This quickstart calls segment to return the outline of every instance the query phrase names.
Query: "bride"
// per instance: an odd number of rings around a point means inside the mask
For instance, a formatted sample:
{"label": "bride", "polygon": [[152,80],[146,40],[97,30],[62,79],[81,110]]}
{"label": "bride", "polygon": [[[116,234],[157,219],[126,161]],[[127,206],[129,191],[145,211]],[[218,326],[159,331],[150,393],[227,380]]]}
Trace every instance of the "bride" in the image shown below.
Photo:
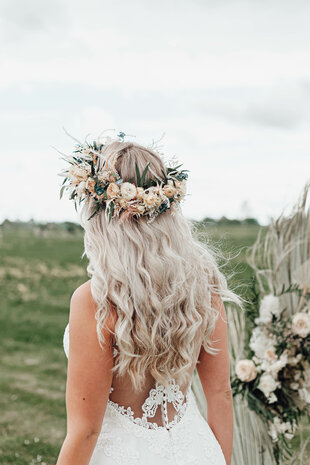
{"label": "bride", "polygon": [[[74,154],[64,157],[71,167],[60,174],[65,177],[62,192],[67,189],[75,203],[83,204],[78,216],[84,229],[84,252],[89,262],[87,269],[90,279],[75,290],[71,298],[69,321],[64,334],[64,347],[68,360],[66,392],[67,431],[56,465],[231,465],[233,437],[233,413],[226,315],[222,298],[241,304],[241,299],[227,287],[227,280],[218,268],[215,254],[195,238],[191,222],[182,215],[180,204],[186,194],[187,171],[164,161],[164,156],[155,149],[124,140],[125,135],[121,132],[116,139],[106,138],[104,142],[78,143]],[[199,375],[207,403],[207,422],[199,412],[190,384],[195,368]]]}

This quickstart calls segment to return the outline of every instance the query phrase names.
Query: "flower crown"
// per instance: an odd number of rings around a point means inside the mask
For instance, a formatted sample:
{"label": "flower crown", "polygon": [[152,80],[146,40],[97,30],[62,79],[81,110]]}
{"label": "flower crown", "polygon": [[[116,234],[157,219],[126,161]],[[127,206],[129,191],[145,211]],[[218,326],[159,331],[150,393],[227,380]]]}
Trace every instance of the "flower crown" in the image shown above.
{"label": "flower crown", "polygon": [[[88,204],[92,198],[94,205],[94,210],[88,220],[92,218],[100,209],[104,210],[109,223],[114,218],[125,212],[124,216],[135,216],[148,215],[148,223],[153,221],[157,216],[170,208],[174,208],[186,196],[186,181],[188,177],[187,170],[178,170],[183,165],[173,166],[168,166],[164,164],[166,172],[162,169],[163,180],[156,176],[150,177],[148,173],[150,162],[146,166],[141,174],[136,162],[135,166],[137,183],[133,184],[133,178],[125,182],[116,170],[115,165],[117,158],[113,153],[106,157],[103,148],[115,141],[125,142],[126,133],[120,132],[115,140],[107,136],[103,142],[99,139],[91,144],[86,141],[82,143],[74,139],[77,143],[76,148],[70,156],[62,154],[62,158],[72,166],[57,175],[65,177],[60,190],[60,200],[64,191],[68,191],[71,199],[75,201],[75,207],[77,211],[77,204],[85,200]],[[171,159],[170,165],[174,164]]]}

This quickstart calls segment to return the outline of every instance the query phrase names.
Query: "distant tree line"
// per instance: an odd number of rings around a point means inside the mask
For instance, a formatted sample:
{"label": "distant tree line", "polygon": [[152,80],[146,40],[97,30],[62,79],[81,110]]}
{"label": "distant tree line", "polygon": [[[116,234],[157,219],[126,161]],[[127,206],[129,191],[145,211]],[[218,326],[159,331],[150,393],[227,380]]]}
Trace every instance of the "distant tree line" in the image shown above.
{"label": "distant tree line", "polygon": [[[68,221],[60,222],[38,222],[32,219],[28,221],[21,221],[19,220],[13,221],[6,219],[0,225],[0,229],[24,229],[35,230],[44,233],[61,231],[73,234],[78,233],[83,231],[83,228],[77,223]],[[195,221],[196,224],[203,226],[214,226],[237,225],[252,225],[259,226],[258,220],[254,218],[234,219],[230,219],[224,216],[220,217],[222,218],[217,219],[206,217],[199,221]]]}
{"label": "distant tree line", "polygon": [[250,217],[242,219],[230,219],[225,216],[220,217],[222,218],[216,219],[208,217],[207,217],[200,221],[199,222],[200,224],[207,225],[251,225],[260,226],[260,225],[257,219],[255,218]]}

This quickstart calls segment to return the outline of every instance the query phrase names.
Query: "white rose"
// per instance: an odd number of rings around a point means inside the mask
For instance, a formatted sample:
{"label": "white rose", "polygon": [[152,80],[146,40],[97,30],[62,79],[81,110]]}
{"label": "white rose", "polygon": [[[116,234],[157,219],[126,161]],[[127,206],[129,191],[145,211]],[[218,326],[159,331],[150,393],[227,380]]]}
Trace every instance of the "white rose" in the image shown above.
{"label": "white rose", "polygon": [[273,295],[274,294],[270,294],[265,296],[263,296],[265,297],[261,300],[259,312],[259,317],[255,319],[255,323],[259,324],[260,323],[267,324],[271,322],[272,320],[272,315],[279,316],[281,312],[280,302],[278,297]]}
{"label": "white rose", "polygon": [[122,197],[127,200],[131,200],[131,199],[135,198],[137,193],[136,186],[131,183],[127,182],[123,182],[125,183],[122,183],[120,188]]}
{"label": "white rose", "polygon": [[272,375],[268,373],[264,373],[261,377],[259,382],[258,389],[262,391],[268,400],[269,396],[272,399],[271,395],[280,384],[280,383],[275,380]]}
{"label": "white rose", "polygon": [[249,382],[256,378],[257,374],[256,368],[255,365],[252,360],[245,359],[243,360],[239,360],[237,363],[235,368],[236,374],[240,380],[245,382]]}
{"label": "white rose", "polygon": [[264,358],[266,350],[273,347],[274,345],[274,341],[264,332],[263,328],[259,327],[255,327],[253,331],[249,343],[250,347],[258,358]]}
{"label": "white rose", "polygon": [[295,334],[303,338],[307,337],[310,333],[310,315],[306,313],[298,312],[293,316],[292,321],[292,330],[293,334]]}

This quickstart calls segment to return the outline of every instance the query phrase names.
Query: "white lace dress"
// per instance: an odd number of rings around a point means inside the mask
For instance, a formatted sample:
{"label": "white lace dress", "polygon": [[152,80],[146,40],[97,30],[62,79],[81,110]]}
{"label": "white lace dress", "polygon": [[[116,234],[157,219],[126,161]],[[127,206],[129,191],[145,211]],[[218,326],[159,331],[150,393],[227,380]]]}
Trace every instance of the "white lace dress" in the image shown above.
{"label": "white lace dress", "polygon": [[[199,412],[193,392],[190,387],[185,396],[172,379],[168,390],[158,383],[150,392],[142,407],[143,414],[141,418],[136,417],[132,409],[123,407],[109,399],[105,413],[100,434],[90,461],[88,465],[227,465],[221,447],[209,425]],[[69,323],[65,330],[63,341],[64,348],[67,358],[69,354]],[[163,427],[151,421],[159,407],[161,409]],[[172,404],[176,413],[172,421],[168,420],[167,407],[168,403]]]}

